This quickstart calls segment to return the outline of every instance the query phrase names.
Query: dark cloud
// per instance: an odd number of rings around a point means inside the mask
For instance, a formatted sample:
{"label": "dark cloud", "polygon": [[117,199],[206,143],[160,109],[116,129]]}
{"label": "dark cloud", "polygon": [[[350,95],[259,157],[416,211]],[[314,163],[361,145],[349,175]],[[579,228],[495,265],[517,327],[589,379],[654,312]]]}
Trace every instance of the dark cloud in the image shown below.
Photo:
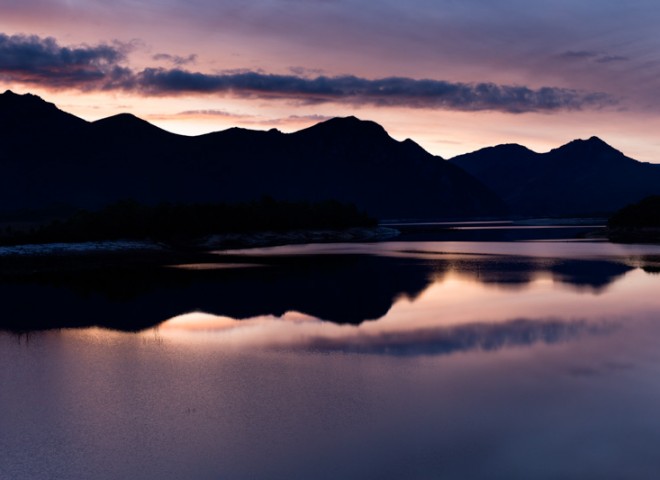
{"label": "dark cloud", "polygon": [[426,79],[422,80],[398,77],[378,79],[368,79],[352,76],[306,78],[293,75],[278,75],[250,72],[231,74],[207,74],[176,69],[148,68],[136,75],[129,88],[137,87],[147,94],[162,95],[185,93],[220,93],[243,97],[296,99],[308,103],[324,103],[328,102],[421,108],[434,108],[465,111],[494,110],[516,113],[536,111],[574,110],[589,107],[600,107],[614,103],[614,99],[605,94],[597,93],[586,93],[571,89],[548,87],[533,89],[523,86],[498,85],[493,83],[465,83]]}
{"label": "dark cloud", "polygon": [[[295,100],[306,104],[341,103],[356,105],[396,106],[467,111],[489,110],[516,113],[598,108],[615,103],[610,96],[600,93],[587,93],[572,89],[549,87],[534,89],[524,86],[500,85],[492,83],[465,83],[426,79],[422,80],[400,77],[369,79],[348,75],[332,77],[326,76],[277,75],[256,71],[237,70],[213,74],[193,72],[179,68],[147,68],[138,72],[122,65],[132,46],[118,43],[93,46],[61,47],[54,39],[20,35],[9,36],[0,33],[0,76],[13,81],[55,88],[67,88],[134,91],[145,95],[218,94],[246,98],[279,99]],[[160,60],[192,62],[194,56],[183,58],[166,54],[157,54]],[[575,55],[592,55],[588,52],[566,52]]]}
{"label": "dark cloud", "polygon": [[42,84],[55,88],[96,88],[101,85],[109,86],[131,73],[122,67],[117,64],[124,61],[131,45],[119,43],[92,46],[60,47],[54,38],[42,38],[32,35],[16,35],[10,36],[0,33],[0,76],[25,83]]}
{"label": "dark cloud", "polygon": [[280,118],[271,118],[267,119],[250,121],[249,123],[257,125],[264,125],[268,126],[297,124],[301,122],[313,123],[317,123],[329,120],[335,117],[325,115],[313,114],[308,115],[289,115],[288,117]]}
{"label": "dark cloud", "polygon": [[626,61],[630,60],[629,57],[616,55],[603,55],[596,59],[596,62],[601,63],[608,63]]}
{"label": "dark cloud", "polygon": [[571,60],[576,60],[595,58],[598,54],[596,52],[586,51],[567,51],[560,54],[559,57],[564,59]]}
{"label": "dark cloud", "polygon": [[189,64],[194,64],[197,60],[197,54],[191,54],[187,56],[172,55],[165,53],[159,53],[152,56],[152,60],[153,59],[157,61],[166,61],[171,63],[177,66],[181,66]]}
{"label": "dark cloud", "polygon": [[324,74],[323,69],[312,69],[300,66],[292,66],[288,68],[290,72],[298,76],[319,76]]}
{"label": "dark cloud", "polygon": [[298,121],[299,120],[312,121],[319,122],[329,120],[335,117],[325,115],[313,114],[308,115],[289,115],[288,120]]}
{"label": "dark cloud", "polygon": [[225,110],[211,109],[202,109],[198,110],[189,110],[180,112],[175,115],[180,116],[219,116],[223,117],[244,118],[249,116],[247,115],[230,112]]}
{"label": "dark cloud", "polygon": [[577,60],[588,61],[594,61],[598,63],[610,63],[630,60],[629,57],[618,55],[610,55],[608,54],[590,51],[567,51],[558,55],[560,59],[571,61]]}

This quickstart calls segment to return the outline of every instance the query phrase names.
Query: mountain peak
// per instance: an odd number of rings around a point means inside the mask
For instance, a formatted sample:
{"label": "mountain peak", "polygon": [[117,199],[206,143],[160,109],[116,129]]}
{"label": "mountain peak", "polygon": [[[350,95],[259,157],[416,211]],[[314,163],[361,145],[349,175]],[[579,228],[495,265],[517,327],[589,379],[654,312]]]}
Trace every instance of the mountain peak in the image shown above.
{"label": "mountain peak", "polygon": [[305,130],[308,131],[321,131],[330,132],[334,134],[352,134],[359,133],[360,135],[379,136],[389,136],[384,128],[379,124],[375,122],[367,120],[362,120],[354,116],[348,116],[346,117],[336,117],[317,124]]}
{"label": "mountain peak", "polygon": [[612,150],[616,150],[600,138],[596,136],[592,136],[586,140],[583,140],[584,144],[588,145],[590,147],[595,149]]}
{"label": "mountain peak", "polygon": [[522,145],[514,143],[507,143],[489,147],[485,147],[473,152],[456,156],[450,160],[455,163],[470,173],[475,174],[471,169],[480,165],[479,169],[484,167],[489,164],[491,165],[505,165],[503,164],[518,165],[521,161],[526,162],[530,158],[538,155],[537,153]]}
{"label": "mountain peak", "polygon": [[340,117],[335,117],[325,121],[316,125],[333,125],[337,126],[339,125],[349,127],[353,127],[378,126],[379,128],[383,128],[375,122],[368,120],[364,120],[360,119],[355,116],[351,115],[352,116]]}
{"label": "mountain peak", "polygon": [[64,129],[75,128],[87,122],[68,113],[61,111],[55,104],[45,101],[41,97],[29,93],[25,94],[18,94],[8,89],[4,93],[0,94],[0,126],[3,128],[15,129],[20,125],[28,126],[33,129],[46,125],[50,128]]}
{"label": "mountain peak", "polygon": [[527,147],[516,143],[505,143],[490,147],[486,147],[477,151],[492,152],[498,151],[501,154],[505,154],[509,155],[514,154],[534,154],[535,152]]}
{"label": "mountain peak", "polygon": [[0,95],[0,106],[4,108],[33,108],[36,106],[40,106],[50,108],[56,108],[54,104],[47,102],[40,97],[29,93],[25,94],[18,94],[9,89]]}
{"label": "mountain peak", "polygon": [[162,129],[130,113],[121,113],[92,122],[94,126],[103,128],[107,130],[112,130],[116,133],[123,132],[130,132],[133,134],[140,132],[165,132]]}
{"label": "mountain peak", "polygon": [[630,160],[620,151],[611,146],[598,137],[593,136],[587,139],[576,139],[557,148],[553,149],[548,152],[553,158],[557,158],[572,162],[579,161],[591,162],[596,161],[602,162],[605,161],[618,161],[622,159]]}
{"label": "mountain peak", "polygon": [[580,139],[574,140],[554,150],[558,151],[561,150],[578,150],[590,153],[609,152],[622,153],[617,150],[598,137],[596,136],[592,136],[586,140]]}
{"label": "mountain peak", "polygon": [[109,123],[123,123],[140,124],[149,123],[130,113],[120,113],[98,120],[93,123]]}

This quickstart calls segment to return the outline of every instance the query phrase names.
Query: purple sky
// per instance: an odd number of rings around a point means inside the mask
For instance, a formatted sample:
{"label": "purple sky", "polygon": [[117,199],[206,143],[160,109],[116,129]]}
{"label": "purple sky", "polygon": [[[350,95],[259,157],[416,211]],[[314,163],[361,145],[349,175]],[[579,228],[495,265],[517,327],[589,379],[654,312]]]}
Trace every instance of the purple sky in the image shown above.
{"label": "purple sky", "polygon": [[159,0],[3,0],[0,9],[0,88],[39,94],[61,108],[91,120],[128,110],[171,131],[192,134],[236,126],[296,130],[328,117],[352,115],[381,122],[396,139],[413,138],[430,151],[446,158],[488,145],[515,142],[543,152],[575,138],[596,135],[631,156],[646,161],[660,162],[660,37],[660,5],[657,1],[567,0],[524,2],[520,0],[413,0],[409,2],[349,0]]}

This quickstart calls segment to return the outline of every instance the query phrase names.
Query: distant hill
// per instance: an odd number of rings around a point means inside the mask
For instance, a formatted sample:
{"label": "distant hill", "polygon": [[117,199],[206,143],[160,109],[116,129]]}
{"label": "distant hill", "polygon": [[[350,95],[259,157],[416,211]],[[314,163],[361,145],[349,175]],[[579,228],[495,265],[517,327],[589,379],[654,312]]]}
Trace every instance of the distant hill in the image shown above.
{"label": "distant hill", "polygon": [[660,196],[652,196],[644,199],[638,203],[626,206],[611,216],[608,222],[608,226],[613,227],[637,227],[641,228],[645,227],[656,228],[660,228]]}
{"label": "distant hill", "polygon": [[512,214],[536,216],[606,215],[628,204],[636,202],[647,196],[660,193],[660,165],[644,163],[627,157],[598,138],[594,137],[587,140],[576,140],[547,153],[539,154],[519,145],[500,145],[453,158],[448,162],[462,168],[488,186],[504,200]]}
{"label": "distant hill", "polygon": [[[634,204],[628,205],[614,213],[608,220],[608,238],[612,241],[618,242],[645,243],[660,243],[660,196],[651,196],[645,198],[639,202]],[[659,272],[657,267],[647,267],[647,271]]]}
{"label": "distant hill", "polygon": [[127,113],[94,122],[88,122],[67,113],[33,95],[18,95],[8,91],[0,95],[0,211],[9,212],[32,209],[51,209],[57,206],[94,209],[128,198],[144,203],[173,202],[185,203],[250,201],[266,196],[289,201],[315,201],[334,200],[349,202],[379,218],[429,218],[491,216],[505,213],[504,203],[480,182],[457,167],[427,152],[410,140],[399,142],[391,138],[380,125],[352,117],[332,119],[296,133],[286,134],[276,131],[254,131],[236,128],[195,137],[171,134]]}

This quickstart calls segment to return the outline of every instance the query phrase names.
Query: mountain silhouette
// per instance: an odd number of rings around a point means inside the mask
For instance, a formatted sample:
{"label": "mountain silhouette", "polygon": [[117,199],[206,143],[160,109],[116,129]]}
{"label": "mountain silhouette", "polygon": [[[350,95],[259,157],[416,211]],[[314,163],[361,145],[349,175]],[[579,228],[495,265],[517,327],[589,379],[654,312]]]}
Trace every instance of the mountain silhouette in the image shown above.
{"label": "mountain silhouette", "polygon": [[142,203],[177,202],[183,203],[252,201],[267,195],[279,200],[322,201],[332,199],[355,204],[377,218],[425,218],[491,216],[505,213],[503,202],[480,182],[459,168],[427,152],[410,140],[396,141],[378,124],[351,117],[333,119],[295,133],[285,134],[276,130],[254,131],[239,128],[193,137],[172,134],[129,114],[122,114],[94,122],[88,122],[67,113],[33,95],[18,95],[8,91],[0,96],[0,165],[4,174],[0,177],[0,209],[5,212],[50,208],[54,205],[66,205],[73,209],[96,209],[128,197]]}
{"label": "mountain silhouette", "polygon": [[607,214],[652,194],[660,194],[660,166],[637,161],[626,156],[597,137],[592,137],[587,140],[576,140],[544,154],[534,152],[522,146],[513,144],[491,147],[450,159],[449,162],[462,168],[485,184],[505,201],[512,214],[537,216],[600,215]]}

